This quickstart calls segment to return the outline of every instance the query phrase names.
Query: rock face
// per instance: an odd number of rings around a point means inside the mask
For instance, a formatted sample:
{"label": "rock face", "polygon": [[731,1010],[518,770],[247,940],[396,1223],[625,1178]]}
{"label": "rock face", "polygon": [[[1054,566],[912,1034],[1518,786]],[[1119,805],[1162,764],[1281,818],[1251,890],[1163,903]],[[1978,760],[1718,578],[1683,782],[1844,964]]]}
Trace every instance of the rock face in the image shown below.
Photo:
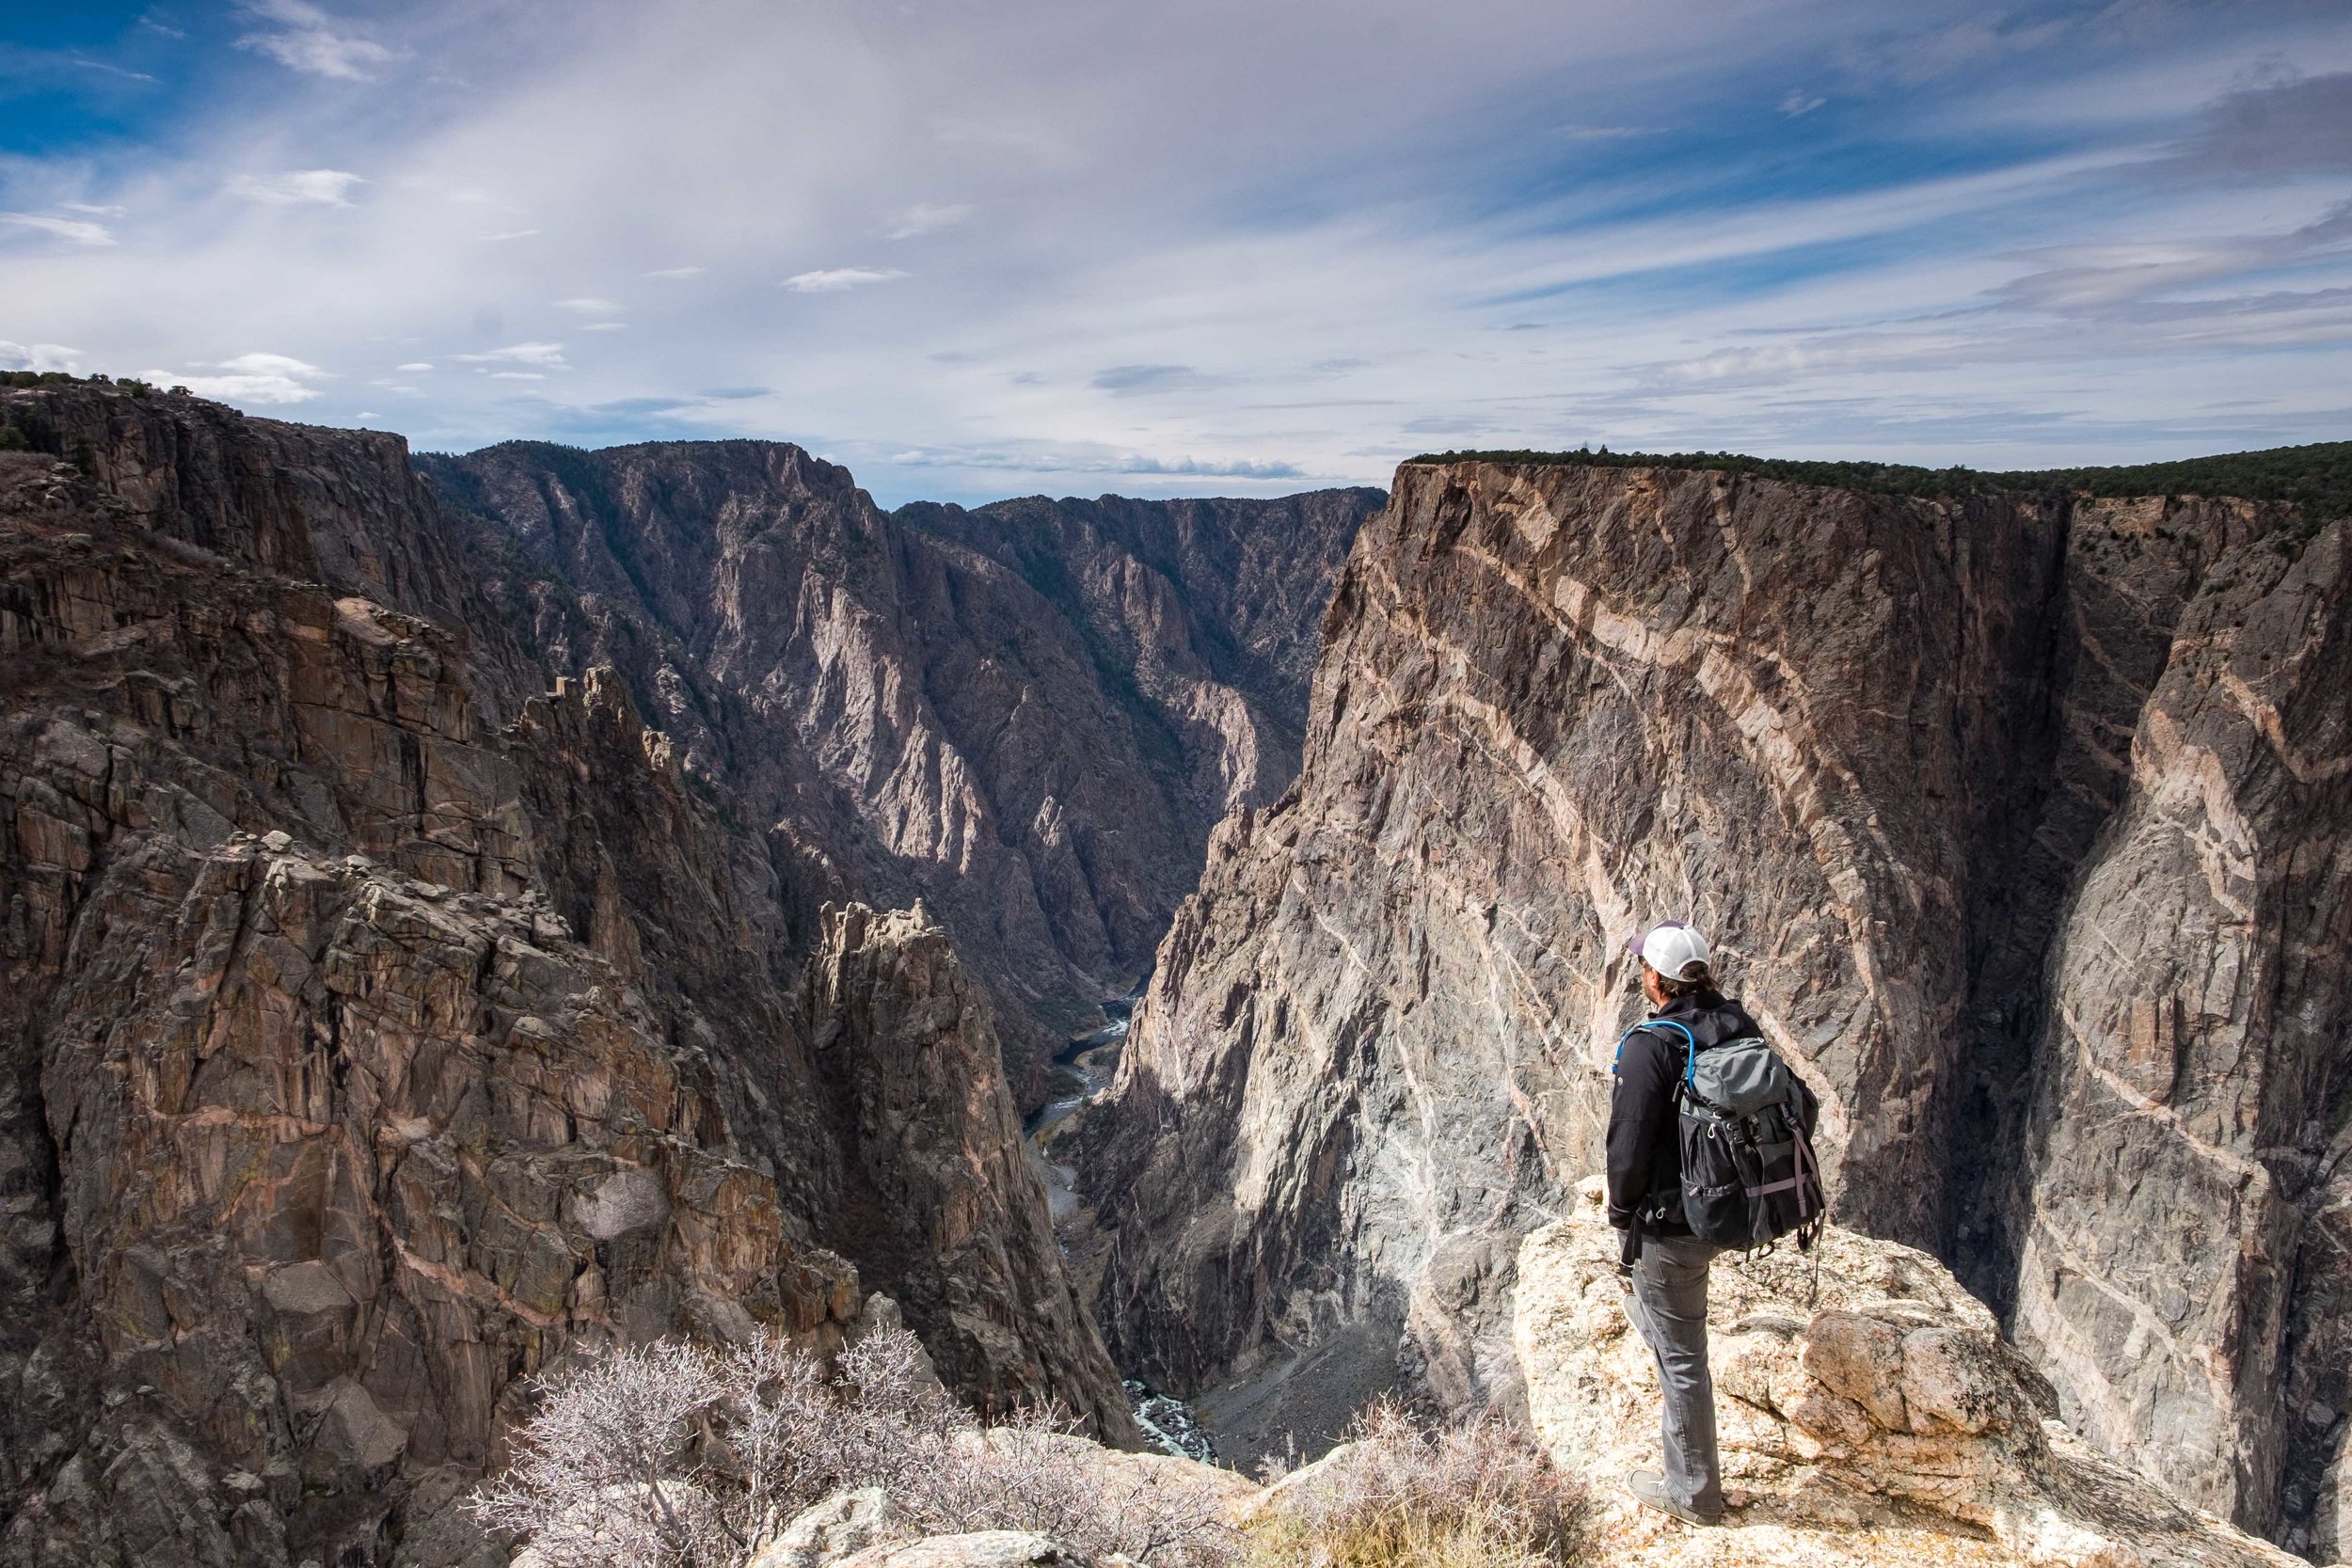
{"label": "rock face", "polygon": [[[74,1564],[503,1563],[454,1505],[526,1405],[524,1378],[603,1342],[780,1331],[823,1345],[858,1327],[871,1278],[906,1289],[905,1316],[976,1400],[1050,1394],[1130,1439],[1121,1390],[1048,1244],[1042,1191],[1021,1161],[988,1016],[934,928],[917,918],[837,911],[806,982],[786,965],[789,868],[651,731],[610,670],[548,684],[480,588],[480,566],[391,437],[251,421],[209,404],[87,386],[0,392],[0,417],[41,449],[0,458],[0,1562]],[[910,1237],[944,1243],[974,1270],[951,1290],[904,1261]],[[886,1178],[901,1207],[878,1232],[864,1205]],[[40,454],[82,450],[88,472]]]}
{"label": "rock face", "polygon": [[927,902],[989,990],[1004,1032],[1027,1065],[1099,1023],[1098,1002],[1134,989],[1199,868],[1209,828],[1231,808],[1270,800],[1295,773],[1315,626],[1354,530],[1384,499],[1376,490],[1329,492],[1274,502],[1012,502],[979,510],[921,506],[883,515],[842,469],[787,445],[744,441],[620,448],[592,453],[521,442],[420,463],[440,492],[492,523],[533,562],[586,591],[587,610],[527,588],[535,636],[558,668],[584,659],[613,662],[702,767],[739,795],[777,838],[823,865],[841,890],[876,903]]}
{"label": "rock face", "polygon": [[2328,963],[2352,917],[2344,855],[2345,588],[2342,525],[2308,526],[2286,508],[2199,499],[2111,501],[2009,493],[1944,500],[1829,490],[1710,471],[1472,464],[1406,466],[1389,509],[1360,533],[1329,612],[1298,784],[1216,830],[1200,894],[1181,910],[1136,1021],[1111,1109],[1085,1129],[1083,1177],[1114,1238],[1098,1310],[1121,1363],[1179,1394],[1206,1393],[1225,1450],[1331,1431],[1336,1404],[1399,1377],[1456,1406],[1518,1398],[1508,1321],[1518,1245],[1597,1164],[1611,1047],[1635,1006],[1619,944],[1645,919],[1692,917],[1715,937],[1728,983],[1823,1100],[1823,1141],[1840,1222],[1947,1255],[2004,1311],[2087,1431],[2142,1460],[2192,1431],[2165,1471],[2214,1512],[2331,1551],[2344,1307],[2335,1170],[2344,1143],[2345,1000]]}
{"label": "rock face", "polygon": [[2352,1553],[2344,1452],[2352,1369],[2352,1132],[2346,1121],[2352,979],[2341,958],[2352,942],[2352,613],[2344,532],[2330,528],[2298,551],[2254,547],[2220,561],[2176,618],[2170,655],[2114,768],[2122,799],[2086,866],[2053,948],[2029,1139],[2011,1212],[2019,1255],[2015,1334],[2058,1384],[2069,1420],[2186,1498],[2332,1560]]}
{"label": "rock face", "polygon": [[1710,1347],[1730,1528],[1696,1533],[1633,1504],[1619,1485],[1627,1470],[1657,1467],[1659,1404],[1654,1362],[1629,1321],[1616,1271],[1618,1235],[1606,1225],[1596,1178],[1564,1219],[1529,1235],[1519,1257],[1514,1329],[1533,1421],[1559,1465],[1591,1475],[1599,1513],[1592,1529],[1612,1543],[1611,1561],[1645,1566],[1720,1560],[1708,1548],[1727,1538],[1740,1560],[1827,1568],[1901,1561],[2070,1568],[2287,1568],[2298,1560],[2180,1502],[2165,1489],[2093,1453],[2055,1419],[2056,1397],[2040,1374],[1999,1337],[1993,1316],[1927,1254],[1830,1227],[1816,1269],[1793,1252],[1714,1270],[1709,1301]]}
{"label": "rock face", "polygon": [[999,1414],[1060,1399],[1101,1432],[1131,1437],[1136,1430],[1116,1373],[1061,1268],[1042,1188],[1023,1149],[1021,1120],[992,1054],[998,1049],[985,1002],[920,907],[879,917],[860,905],[827,912],[826,928],[800,993],[801,1018],[838,1126],[847,1164],[827,1234],[834,1245],[860,1260],[863,1278],[899,1303],[947,1383]]}

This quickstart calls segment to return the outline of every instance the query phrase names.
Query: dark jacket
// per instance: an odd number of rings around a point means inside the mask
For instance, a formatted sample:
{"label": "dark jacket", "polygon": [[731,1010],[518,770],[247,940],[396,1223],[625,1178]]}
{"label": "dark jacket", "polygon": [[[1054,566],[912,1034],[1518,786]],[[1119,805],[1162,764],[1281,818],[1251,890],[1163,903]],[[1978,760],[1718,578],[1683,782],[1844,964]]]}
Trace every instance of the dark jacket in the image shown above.
{"label": "dark jacket", "polygon": [[[1679,1135],[1674,1087],[1683,1074],[1687,1049],[1679,1030],[1660,1027],[1636,1029],[1625,1037],[1617,1054],[1607,1138],[1608,1216],[1613,1226],[1626,1229],[1640,1210],[1645,1235],[1689,1235],[1682,1212]],[[1710,991],[1678,998],[1649,1016],[1684,1024],[1702,1050],[1725,1040],[1761,1033],[1738,1003]]]}

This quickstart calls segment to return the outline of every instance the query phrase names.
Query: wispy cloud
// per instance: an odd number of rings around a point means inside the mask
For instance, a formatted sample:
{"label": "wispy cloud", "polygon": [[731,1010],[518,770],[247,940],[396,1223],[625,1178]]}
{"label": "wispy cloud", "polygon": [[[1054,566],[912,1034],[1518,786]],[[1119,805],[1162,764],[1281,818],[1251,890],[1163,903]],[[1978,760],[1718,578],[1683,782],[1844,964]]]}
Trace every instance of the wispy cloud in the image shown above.
{"label": "wispy cloud", "polygon": [[2244,88],[2228,94],[2202,112],[2197,133],[2173,148],[2164,165],[2168,172],[2211,178],[2279,178],[2309,174],[2352,172],[2352,72],[2333,72]]}
{"label": "wispy cloud", "polygon": [[1090,383],[1095,388],[1121,395],[1196,389],[1218,385],[1218,379],[1205,375],[1189,365],[1156,363],[1120,365],[1103,369],[1092,376]]}
{"label": "wispy cloud", "polygon": [[119,66],[75,54],[68,56],[70,63],[80,68],[139,82],[151,84],[159,81],[153,74]]}
{"label": "wispy cloud", "polygon": [[[2352,10],[2296,0],[2138,0],[1987,9],[1980,2],[1471,0],[1438,8],[1384,5],[1374,26],[1334,0],[1297,0],[1276,25],[1227,0],[1073,34],[1057,0],[998,0],[905,20],[887,7],[359,5],[356,0],[227,0],[243,69],[141,28],[90,57],[167,77],[169,119],[122,112],[7,161],[0,261],[6,332],[116,373],[172,363],[213,380],[279,373],[322,422],[390,402],[419,443],[452,448],[518,435],[586,442],[681,435],[780,436],[836,453],[884,499],[1089,485],[1165,494],[1371,479],[1428,444],[1702,446],[2009,466],[2328,436],[2352,374],[2352,239],[2330,224],[2352,195]],[[47,55],[38,84],[111,105],[163,105],[167,95]],[[289,346],[345,377],[214,363],[249,344]],[[293,176],[365,171],[368,183],[282,183]],[[803,63],[789,95],[771,90],[782,56]]]}
{"label": "wispy cloud", "polygon": [[79,351],[60,344],[47,343],[22,344],[0,340],[0,369],[51,372],[79,373],[83,356]]}
{"label": "wispy cloud", "polygon": [[462,353],[451,356],[461,362],[480,364],[516,364],[553,368],[565,366],[564,346],[562,342],[526,341],[482,353]]}
{"label": "wispy cloud", "polygon": [[786,278],[781,286],[796,293],[838,292],[904,277],[907,274],[897,268],[843,267],[803,272]]}
{"label": "wispy cloud", "polygon": [[197,393],[233,404],[291,404],[310,401],[321,395],[317,383],[326,377],[327,372],[294,356],[253,351],[194,372],[152,370],[146,372],[147,379],[161,383],[184,385]]}
{"label": "wispy cloud", "polygon": [[94,221],[17,212],[0,212],[0,223],[44,234],[82,246],[107,247],[117,245],[117,239],[106,227]]}
{"label": "wispy cloud", "polygon": [[892,451],[887,459],[895,465],[922,468],[941,467],[1035,473],[1111,475],[1115,476],[1246,479],[1250,481],[1295,480],[1307,477],[1307,471],[1294,462],[1271,459],[1172,457],[1040,448],[1010,450],[980,448],[918,449]]}
{"label": "wispy cloud", "polygon": [[393,50],[360,34],[306,0],[246,0],[241,11],[258,26],[235,40],[238,48],[258,52],[293,70],[342,80],[365,80],[373,68],[389,63],[399,56]]}
{"label": "wispy cloud", "polygon": [[344,171],[321,168],[287,172],[272,176],[238,175],[227,186],[230,194],[248,200],[274,205],[313,204],[350,207],[349,193],[364,182],[358,175]]}
{"label": "wispy cloud", "polygon": [[910,239],[959,225],[971,216],[974,208],[967,204],[916,204],[904,210],[886,231],[886,237],[895,240]]}

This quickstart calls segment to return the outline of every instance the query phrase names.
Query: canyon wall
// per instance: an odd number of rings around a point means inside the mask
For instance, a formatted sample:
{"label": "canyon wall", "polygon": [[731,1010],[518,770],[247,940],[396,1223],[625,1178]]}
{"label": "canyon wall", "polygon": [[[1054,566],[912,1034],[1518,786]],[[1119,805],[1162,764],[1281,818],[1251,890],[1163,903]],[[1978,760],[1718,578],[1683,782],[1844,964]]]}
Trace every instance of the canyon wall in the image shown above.
{"label": "canyon wall", "polygon": [[[1031,1102],[1042,1087],[1041,1060],[1102,1021],[1096,1004],[1136,987],[1200,866],[1210,827],[1232,808],[1270,800],[1295,774],[1316,623],[1355,530],[1385,499],[1375,490],[1337,491],[1271,502],[1018,501],[975,510],[924,505],[883,514],[841,468],[775,442],[726,441],[579,451],[523,442],[420,463],[437,489],[579,594],[525,585],[526,611],[553,665],[599,660],[621,669],[697,768],[726,783],[777,844],[843,892],[883,905],[925,900],[987,988]],[[803,909],[795,931],[815,937]]]}
{"label": "canyon wall", "polygon": [[[1620,943],[1647,919],[1691,917],[1715,939],[1728,983],[1823,1099],[1823,1144],[1842,1224],[1943,1253],[2015,1321],[2085,1430],[2220,1513],[2331,1552],[2342,1308],[2332,1175],[2344,1140],[2344,990],[2328,967],[2352,918],[2343,851],[2343,529],[2247,502],[1990,493],[1947,500],[1829,490],[1702,470],[1467,463],[1404,467],[1389,509],[1359,534],[1327,616],[1298,783],[1276,804],[1229,818],[1163,949],[1109,1106],[1084,1129],[1082,1174],[1112,1239],[1098,1311],[1121,1364],[1204,1400],[1236,1450],[1326,1433],[1360,1393],[1400,1380],[1454,1407],[1519,1399],[1508,1329],[1518,1238],[1557,1216],[1597,1157],[1612,1046],[1637,1009]],[[2158,1463],[2175,1429],[2207,1435]]]}
{"label": "canyon wall", "polygon": [[[875,1287],[893,1291],[959,1391],[984,1404],[1057,1398],[1116,1440],[1135,1433],[1115,1373],[1062,1273],[1004,1082],[989,1008],[927,918],[818,908],[804,971],[786,929],[804,862],[782,854],[639,716],[628,681],[601,667],[551,682],[514,626],[470,537],[416,478],[399,438],[251,420],[212,404],[87,384],[0,391],[0,418],[34,446],[0,464],[0,1562],[32,1564],[504,1563],[456,1505],[531,1401],[530,1380],[603,1344],[681,1331],[723,1338],[776,1331],[821,1345],[860,1330]],[[868,1195],[886,1180],[896,1201],[878,1223]],[[565,625],[595,626],[596,606],[573,603]]]}

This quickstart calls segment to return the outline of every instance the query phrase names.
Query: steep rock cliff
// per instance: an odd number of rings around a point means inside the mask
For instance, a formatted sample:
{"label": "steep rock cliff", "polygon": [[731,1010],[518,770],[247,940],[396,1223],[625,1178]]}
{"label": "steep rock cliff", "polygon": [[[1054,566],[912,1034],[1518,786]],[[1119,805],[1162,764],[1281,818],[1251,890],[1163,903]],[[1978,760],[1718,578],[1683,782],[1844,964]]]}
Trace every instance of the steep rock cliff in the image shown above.
{"label": "steep rock cliff", "polygon": [[[1823,1099],[1823,1142],[1841,1222],[1950,1255],[1998,1303],[2021,1281],[2020,1334],[2040,1351],[2063,1317],[2125,1394],[2080,1386],[2116,1418],[2085,1425],[2120,1452],[2160,1441],[2172,1398],[2214,1429],[2276,1429],[2289,1408],[2264,1370],[2293,1364],[2296,1406],[2332,1419],[2333,1273],[2295,1293],[2283,1263],[2328,1242],[2326,1174],[2344,1115],[2341,993],[2314,961],[2348,917],[2337,835],[2342,711],[2321,700],[2348,613],[2334,576],[2341,527],[2313,531],[2282,507],[2185,499],[2132,502],[2000,491],[1945,500],[1830,490],[1702,470],[1462,464],[1403,467],[1391,507],[1361,532],[1329,611],[1299,782],[1280,802],[1219,827],[1200,894],[1181,911],[1136,1022],[1111,1107],[1085,1130],[1084,1178],[1114,1237],[1099,1309],[1121,1363],[1208,1399],[1237,1448],[1329,1428],[1333,1393],[1402,1378],[1455,1405],[1518,1397],[1506,1329],[1518,1236],[1558,1214],[1576,1180],[1597,1167],[1612,1043],[1635,1008],[1619,943],[1642,920],[1683,914],[1715,935],[1728,982]],[[2134,1183],[2116,1140],[2210,1137],[2181,1117],[2116,1109],[2061,1069],[2047,1018],[2067,1018],[2095,1061],[2131,1052],[2133,980],[2095,1006],[2064,956],[2121,925],[2158,996],[2187,989],[2211,945],[2194,925],[2145,915],[2146,866],[2182,905],[2205,896],[2202,810],[2252,838],[2295,926],[2242,919],[2232,939],[2270,955],[2267,982],[2207,987],[2196,1006],[2226,1020],[2198,1090],[2244,1122],[2230,1175],[2264,1196],[2211,1217],[2194,1180]],[[2200,1374],[2133,1372],[2147,1335],[2126,1328],[2185,1236],[2202,1264],[2194,1310],[2165,1323]],[[2248,1465],[2184,1457],[2204,1505],[2262,1528],[2276,1523],[2283,1479],[2276,1448]],[[2081,1233],[2062,1307],[2043,1311],[2056,1255],[2026,1237]],[[2168,819],[2131,831],[2135,793],[2161,796]],[[2264,1360],[2290,1320],[2312,1352]],[[2061,1188],[2099,1183],[2057,1222],[2044,1217]],[[2214,732],[2185,754],[2175,707]],[[2264,800],[2259,824],[2229,800],[2249,786]],[[2254,607],[2280,573],[2295,585],[2268,610]],[[2045,1369],[2067,1390],[2066,1355],[2044,1350]],[[2260,695],[2231,696],[2221,663]]]}
{"label": "steep rock cliff", "polygon": [[437,486],[585,594],[588,624],[540,598],[541,639],[563,658],[609,659],[626,670],[699,763],[728,781],[784,847],[823,866],[841,891],[879,903],[927,902],[989,989],[1004,1033],[1032,1060],[1100,1021],[1094,1004],[1135,986],[1199,868],[1209,827],[1232,806],[1270,800],[1294,773],[1314,626],[1355,527],[1382,501],[1379,491],[1333,492],[1279,502],[1015,502],[976,511],[923,506],[883,515],[841,469],[787,445],[744,441],[664,444],[586,452],[520,442],[420,463]]}
{"label": "steep rock cliff", "polygon": [[2187,1498],[2333,1560],[2352,1546],[2344,1510],[2345,1406],[2352,1403],[2352,986],[2342,958],[2352,946],[2352,583],[2342,529],[2328,528],[2297,550],[2283,537],[2223,559],[2179,618],[2169,658],[2116,764],[2122,800],[2078,883],[2052,952],[2040,1065],[2013,1222],[2020,1248],[2014,1330],[2058,1384],[2070,1420]]}
{"label": "steep rock cliff", "polygon": [[824,932],[799,995],[801,1018],[841,1132],[846,1162],[840,1199],[827,1212],[827,1239],[860,1260],[863,1278],[898,1301],[945,1378],[994,1413],[1058,1399],[1104,1434],[1133,1438],[1133,1421],[1100,1340],[1063,1273],[1040,1179],[1023,1149],[1021,1122],[1003,1077],[984,1065],[997,1047],[986,1003],[922,908],[882,915],[855,905],[825,912]]}
{"label": "steep rock cliff", "polygon": [[[866,919],[829,954],[839,980],[812,1004],[778,966],[784,893],[766,846],[728,823],[608,671],[546,685],[470,577],[468,551],[392,437],[252,421],[209,404],[87,386],[0,392],[0,418],[50,451],[0,456],[0,1197],[7,1227],[0,1252],[0,1560],[29,1563],[503,1562],[453,1506],[526,1401],[525,1378],[599,1343],[672,1332],[839,1337],[894,1255],[847,1256],[859,1184],[892,1167],[884,1132],[929,1162],[900,1223],[940,1227],[997,1267],[959,1299],[907,1303],[914,1327],[957,1347],[950,1376],[978,1400],[1047,1393],[1131,1435],[1117,1383],[1048,1246],[1042,1195],[1009,1136],[997,1053],[984,1010],[892,1026],[907,933]],[[895,1085],[886,1119],[844,1117],[834,1097],[868,1079]],[[918,966],[932,992],[965,990],[944,948]],[[919,1051],[923,1072],[866,1052]]]}

